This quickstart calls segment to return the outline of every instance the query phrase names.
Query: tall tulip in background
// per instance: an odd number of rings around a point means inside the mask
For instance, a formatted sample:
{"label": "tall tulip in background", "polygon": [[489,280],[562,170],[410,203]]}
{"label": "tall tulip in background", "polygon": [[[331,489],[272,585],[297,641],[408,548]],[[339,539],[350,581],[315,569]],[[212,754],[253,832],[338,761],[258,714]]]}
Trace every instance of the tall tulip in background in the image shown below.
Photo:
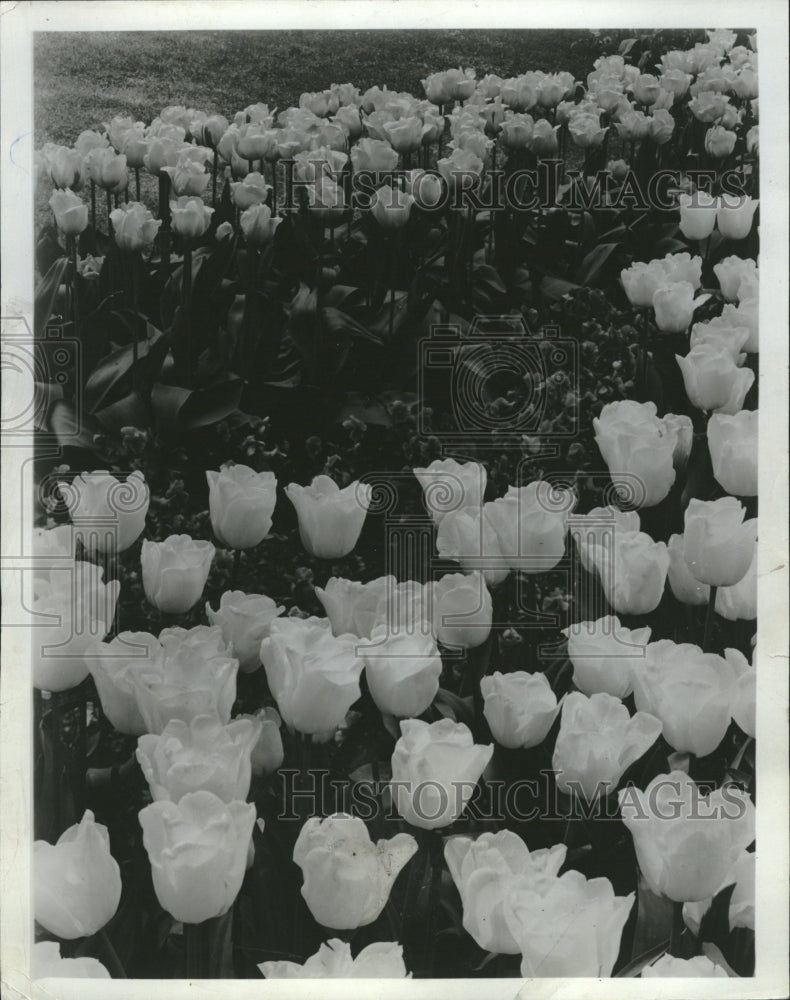
{"label": "tall tulip in background", "polygon": [[532,674],[517,670],[506,674],[496,671],[480,680],[480,688],[484,701],[484,714],[495,740],[502,746],[510,749],[535,747],[543,742],[561,709],[562,698],[559,703],[545,675],[539,672]]}
{"label": "tall tulip in background", "polygon": [[322,926],[338,930],[346,930],[368,925],[377,919],[386,905],[392,886],[401,870],[417,851],[417,842],[410,834],[402,833],[373,843],[363,820],[347,814],[339,813],[324,818],[312,817],[302,827],[294,847],[293,860],[301,868],[304,878],[302,894],[313,916]]}
{"label": "tall tulip in background", "polygon": [[606,537],[601,544],[594,546],[593,557],[607,601],[617,614],[646,614],[654,610],[660,602],[663,594],[669,565],[669,557],[665,543],[655,541],[644,532],[617,532],[610,542]]}
{"label": "tall tulip in background", "polygon": [[713,414],[707,424],[707,437],[713,468],[714,477],[727,492],[736,496],[756,496],[758,491],[758,472],[757,465],[758,443],[758,411],[742,410],[733,415]]}
{"label": "tall tulip in background", "polygon": [[651,632],[650,628],[630,629],[623,627],[616,616],[607,616],[592,622],[582,622],[571,625],[561,631],[568,637],[568,655],[574,666],[573,682],[586,695],[605,693],[617,698],[625,698],[633,691],[634,674],[644,667],[645,651]]}
{"label": "tall tulip in background", "polygon": [[239,464],[223,467],[219,472],[207,470],[206,475],[209,487],[209,506],[213,532],[219,541],[233,549],[241,550],[256,546],[265,538],[271,528],[272,516],[276,502],[276,479],[274,473],[268,471],[256,472],[248,466]]}
{"label": "tall tulip in background", "polygon": [[125,551],[134,543],[143,531],[150,502],[150,490],[141,472],[135,470],[123,481],[105,471],[95,471],[81,474],[70,483],[59,484],[77,534],[87,553],[116,553]]}
{"label": "tall tulip in background", "polygon": [[622,483],[620,487],[626,494],[635,493],[638,498],[638,506],[653,507],[666,497],[675,480],[673,456],[678,436],[658,415],[654,402],[638,403],[630,399],[606,404],[598,417],[594,418],[595,439],[615,484]]}
{"label": "tall tulip in background", "polygon": [[493,609],[492,600],[482,573],[477,572],[468,574],[447,574],[434,582],[430,594],[430,618],[434,635],[439,642],[448,647],[474,648],[485,642],[491,632]]}
{"label": "tall tulip in background", "polygon": [[477,462],[457,462],[454,458],[432,461],[427,467],[416,467],[413,471],[421,486],[425,505],[434,522],[438,525],[448,512],[469,507],[480,507],[483,502],[487,479],[487,471],[485,466]]}
{"label": "tall tulip in background", "polygon": [[183,614],[197,603],[203,591],[215,552],[214,546],[209,541],[193,540],[188,534],[170,536],[161,543],[144,540],[141,552],[141,564],[144,591],[149,602],[160,611],[166,614]]}
{"label": "tall tulip in background", "polygon": [[261,666],[259,655],[261,642],[269,633],[272,622],[284,612],[285,608],[266,596],[257,594],[246,594],[241,591],[226,591],[221,596],[218,610],[214,611],[207,602],[206,607],[206,614],[210,625],[221,627],[224,643],[232,649],[242,672],[249,673]]}
{"label": "tall tulip in background", "polygon": [[727,496],[715,501],[691,500],[685,512],[683,553],[685,560],[696,579],[713,587],[727,587],[738,583],[747,572],[754,552],[756,537],[756,519],[744,521],[746,511],[736,498]]}
{"label": "tall tulip in background", "polygon": [[369,646],[363,645],[366,678],[370,692],[378,708],[383,712],[398,718],[409,718],[419,716],[429,707],[438,691],[442,662],[434,638],[429,635],[391,634],[386,623],[373,627]]}

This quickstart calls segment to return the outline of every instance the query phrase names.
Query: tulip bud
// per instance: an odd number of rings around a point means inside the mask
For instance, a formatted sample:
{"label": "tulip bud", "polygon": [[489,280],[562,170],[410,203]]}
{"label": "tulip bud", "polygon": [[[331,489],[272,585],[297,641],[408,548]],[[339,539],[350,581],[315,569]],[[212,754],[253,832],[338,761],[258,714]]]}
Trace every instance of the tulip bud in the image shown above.
{"label": "tulip bud", "polygon": [[642,793],[634,786],[619,792],[620,808],[624,823],[632,835],[641,872],[651,891],[679,902],[695,901],[710,897],[718,888],[742,852],[754,839],[754,807],[748,795],[737,788],[717,789],[706,797],[701,796],[695,782],[683,772],[674,771],[667,775],[658,775]]}
{"label": "tulip bud", "polygon": [[343,722],[351,706],[360,696],[360,676],[364,665],[357,653],[358,640],[352,635],[332,636],[328,620],[315,618],[301,619],[289,617],[271,621],[269,635],[261,641],[260,654],[269,686],[283,720],[291,730],[312,735],[317,741],[326,742]]}
{"label": "tulip bud", "polygon": [[120,249],[128,251],[144,251],[152,246],[162,222],[154,219],[150,211],[143,204],[136,202],[131,202],[113,210],[110,214],[115,242]]}
{"label": "tulip bud", "polygon": [[439,679],[442,669],[442,661],[432,635],[391,633],[386,623],[373,627],[370,644],[362,646],[366,670],[365,674],[370,692],[376,705],[382,712],[398,718],[418,717],[430,706],[439,689]]}
{"label": "tulip bud", "polygon": [[251,780],[251,753],[261,734],[261,723],[239,718],[225,725],[211,715],[195,716],[188,724],[180,719],[170,720],[160,735],[144,734],[138,740],[136,757],[148,784],[154,801],[169,801],[178,803],[187,792],[210,791],[225,803],[247,799]]}
{"label": "tulip bud", "polygon": [[743,410],[733,415],[713,414],[708,422],[707,431],[708,444],[715,478],[727,492],[736,496],[756,496],[758,491],[757,459],[758,449],[758,411]]}
{"label": "tulip bud", "polygon": [[182,614],[191,609],[199,600],[208,577],[215,550],[210,542],[192,539],[188,534],[171,535],[163,542],[142,541],[141,560],[143,586],[147,600],[160,611],[166,614]]}
{"label": "tulip bud", "polygon": [[682,373],[685,389],[691,403],[701,409],[732,415],[742,409],[744,400],[754,381],[755,375],[753,370],[737,366],[730,351],[724,346],[708,343],[697,343],[685,357],[675,356]]}
{"label": "tulip bud", "polygon": [[690,500],[684,519],[684,557],[693,575],[699,580],[712,586],[731,586],[739,582],[746,573],[752,560],[756,537],[756,519],[744,521],[745,509],[735,497],[727,496],[714,501]]}
{"label": "tulip bud", "polygon": [[269,633],[271,623],[286,610],[283,606],[278,606],[271,598],[257,594],[247,594],[237,590],[229,590],[222,594],[218,611],[214,611],[207,601],[206,614],[210,625],[219,627],[222,631],[223,640],[238,660],[241,671],[247,673],[257,670],[261,665],[259,656],[261,642]]}
{"label": "tulip bud", "polygon": [[63,940],[89,937],[102,929],[114,917],[120,901],[122,885],[119,866],[110,853],[110,840],[107,828],[95,822],[93,812],[86,809],[80,822],[68,828],[53,845],[41,840],[35,841],[33,849],[34,896],[34,915],[36,922],[48,932]]}
{"label": "tulip bud", "polygon": [[329,476],[321,475],[314,478],[308,488],[291,482],[284,490],[296,509],[302,544],[310,554],[319,558],[339,558],[349,553],[357,543],[372,496],[372,487],[355,481],[342,490]]}
{"label": "tulip bud", "polygon": [[645,649],[650,637],[650,628],[630,629],[624,628],[616,616],[607,616],[596,621],[579,622],[560,631],[568,637],[568,655],[574,667],[573,682],[586,695],[605,693],[617,698],[626,698],[633,689],[633,675],[644,663]]}
{"label": "tulip bud", "polygon": [[445,718],[431,724],[414,719],[403,720],[400,724],[401,735],[395,746],[392,758],[392,794],[398,813],[409,823],[422,829],[432,830],[448,826],[461,815],[493,753],[493,743],[486,746],[474,744],[472,733],[466,725]]}
{"label": "tulip bud", "polygon": [[725,194],[721,196],[716,218],[719,230],[725,238],[733,240],[741,240],[747,237],[751,229],[753,216],[759,204],[759,200],[746,196],[733,196]]}
{"label": "tulip bud", "polygon": [[170,202],[172,226],[174,232],[188,240],[195,239],[203,235],[209,227],[214,210],[207,207],[199,197],[180,196],[178,200]]}
{"label": "tulip bud", "polygon": [[247,719],[257,722],[261,727],[260,735],[252,751],[251,758],[252,777],[260,778],[271,774],[280,768],[284,759],[284,752],[280,730],[281,720],[278,714],[274,709],[267,707],[260,709],[255,715],[245,714],[240,714],[235,717],[236,720]]}
{"label": "tulip bud", "polygon": [[497,671],[481,679],[480,689],[484,699],[484,714],[494,738],[500,745],[509,749],[537,747],[545,738],[559,713],[561,707],[544,674],[519,671],[503,674]]}
{"label": "tulip bud", "polygon": [[434,635],[439,642],[450,647],[473,648],[485,642],[490,633],[492,621],[492,600],[481,573],[465,574],[447,574],[433,583],[431,620]]}
{"label": "tulip bud", "polygon": [[496,954],[518,954],[520,949],[503,918],[503,902],[515,887],[530,891],[541,897],[552,887],[565,860],[567,848],[562,844],[530,852],[521,837],[509,830],[502,830],[494,834],[486,832],[473,839],[467,836],[453,836],[446,841],[444,851],[448,868],[461,896],[464,928],[481,948]]}
{"label": "tulip bud", "polygon": [[693,195],[681,194],[679,198],[680,216],[680,230],[687,239],[704,240],[710,236],[716,224],[719,205],[719,199],[711,196],[702,191],[698,191]]}
{"label": "tulip bud", "polygon": [[588,802],[614,791],[624,772],[652,746],[661,734],[662,723],[649,713],[638,711],[632,718],[620,699],[605,693],[596,693],[588,698],[580,692],[571,692],[564,700],[560,725],[552,760],[558,788],[568,794],[579,795]]}
{"label": "tulip bud", "polygon": [[276,501],[276,477],[271,471],[257,472],[245,465],[239,464],[224,467],[219,471],[206,471],[209,488],[209,506],[213,532],[219,541],[231,549],[247,549],[258,545],[266,536],[271,528],[271,520]]}
{"label": "tulip bud", "polygon": [[294,847],[293,860],[302,870],[304,878],[302,894],[315,920],[324,927],[345,930],[369,925],[378,918],[388,900],[392,886],[401,870],[417,851],[417,841],[406,832],[373,843],[363,821],[359,818],[341,812],[322,819],[312,816],[302,827]]}
{"label": "tulip bud", "polygon": [[138,816],[143,832],[143,842],[151,864],[154,888],[159,904],[177,920],[186,923],[199,923],[227,913],[234,901],[243,881],[248,850],[256,817],[255,805],[236,801],[226,804],[210,791],[198,791],[183,795],[178,804],[168,801],[158,801],[142,809]]}
{"label": "tulip bud", "polygon": [[257,966],[266,979],[312,979],[343,978],[386,979],[407,977],[402,946],[393,942],[376,942],[361,949],[356,958],[352,958],[350,944],[334,937],[320,946],[319,951],[301,964],[284,960],[263,962]]}
{"label": "tulip bud", "polygon": [[66,236],[76,236],[87,228],[89,220],[89,213],[88,206],[72,191],[67,189],[53,192],[49,200],[49,204],[55,216],[55,220],[58,227]]}

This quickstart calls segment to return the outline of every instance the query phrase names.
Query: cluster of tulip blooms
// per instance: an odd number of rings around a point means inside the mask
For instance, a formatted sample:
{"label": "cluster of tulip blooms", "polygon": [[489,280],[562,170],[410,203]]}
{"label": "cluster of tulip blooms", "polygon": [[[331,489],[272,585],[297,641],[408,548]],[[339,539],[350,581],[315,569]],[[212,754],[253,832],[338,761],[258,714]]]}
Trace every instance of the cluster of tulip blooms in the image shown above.
{"label": "cluster of tulip blooms", "polygon": [[[608,878],[588,878],[570,865],[567,843],[533,850],[512,830],[446,836],[485,777],[497,744],[510,752],[545,746],[552,730],[551,765],[559,789],[590,804],[616,793],[646,886],[674,903],[692,935],[722,888],[735,885],[729,904],[730,927],[754,926],[754,807],[748,793],[730,781],[703,797],[687,761],[716,751],[732,723],[754,739],[756,671],[739,649],[710,650],[713,617],[749,621],[756,617],[756,518],[745,516],[757,489],[757,411],[742,408],[755,376],[746,359],[758,351],[756,261],[729,256],[714,267],[724,305],[720,316],[694,324],[703,258],[678,252],[622,271],[624,291],[635,309],[652,310],[659,332],[690,338],[677,360],[695,420],[631,400],[608,403],[594,420],[595,440],[615,485],[640,484],[630,510],[608,506],[577,514],[575,493],[543,480],[510,486],[503,496],[487,501],[485,464],[445,458],[414,470],[435,528],[436,553],[460,568],[425,584],[384,575],[367,583],[335,577],[315,593],[326,615],[310,618],[263,595],[228,589],[200,625],[187,629],[173,623],[201,601],[216,550],[213,542],[183,534],[142,542],[140,569],[145,598],[168,622],[158,634],[113,630],[121,582],[106,580],[101,558],[128,550],[145,531],[151,492],[142,474],[85,473],[60,487],[72,524],[38,530],[34,612],[44,624],[34,630],[33,684],[40,690],[62,693],[92,677],[106,718],[119,733],[137,738],[136,757],[153,799],[138,814],[158,902],[185,929],[228,913],[254,857],[253,831],[267,832],[249,796],[252,777],[273,774],[284,764],[282,728],[317,745],[334,740],[365,685],[379,713],[399,729],[387,785],[391,804],[409,830],[374,842],[363,818],[344,813],[307,817],[292,849],[306,905],[328,937],[305,962],[267,961],[259,966],[264,977],[402,977],[410,974],[398,941],[373,942],[353,957],[349,943],[333,935],[372,924],[382,914],[397,876],[413,862],[425,830],[436,839],[463,906],[463,929],[485,952],[520,956],[523,976],[611,976],[635,894],[618,895]],[[550,157],[567,134],[582,149],[603,144],[611,121],[627,141],[668,142],[679,100],[709,128],[705,148],[722,157],[743,114],[730,100],[756,98],[756,52],[735,45],[734,33],[715,30],[706,44],[664,56],[659,76],[641,73],[617,55],[598,59],[581,102],[571,74],[527,73],[509,80],[455,69],[425,79],[426,101],[384,89],[335,85],[276,115],[263,104],[250,105],[232,121],[181,107],[167,108],[150,126],[116,117],[103,134],[84,131],[73,148],[44,148],[41,167],[59,188],[50,201],[61,231],[73,238],[88,226],[89,208],[75,192],[86,178],[110,194],[127,192],[129,169],[169,177],[171,230],[191,240],[206,233],[212,212],[202,198],[221,164],[235,177],[231,188],[244,238],[253,246],[266,245],[280,223],[276,162],[293,158],[319,212],[344,211],[344,191],[324,169],[391,170],[450,133],[449,153],[437,161],[438,177],[413,169],[387,199],[376,195],[370,211],[383,227],[398,227],[418,197],[427,204],[461,172],[482,173],[497,145]],[[603,591],[611,613],[564,628],[575,689],[559,698],[546,674],[528,667],[473,679],[493,742],[479,744],[464,722],[420,719],[436,700],[446,653],[470,657],[495,631],[494,598],[508,577],[552,571],[572,549]],[[327,475],[280,489],[274,473],[237,464],[205,472],[213,538],[224,550],[247,551],[265,541],[283,492],[295,509],[303,549],[316,559],[335,560],[354,551],[373,498],[363,480],[341,486]],[[89,810],[53,844],[35,843],[35,921],[50,935],[65,942],[99,933],[118,910],[122,881],[106,829]],[[639,512],[659,505],[686,473],[695,433],[706,441],[721,498],[687,502],[683,533],[658,542],[642,529]],[[681,229],[689,239],[706,240],[715,225],[728,240],[748,235],[756,202],[741,199],[736,207],[696,192],[681,202]],[[619,619],[653,613],[668,590],[682,604],[708,606],[703,644],[651,639],[650,627],[627,627]],[[138,200],[110,210],[114,239],[123,250],[150,250],[161,224]],[[645,976],[724,976],[731,973],[705,955],[681,959],[672,948],[640,973]],[[62,959],[52,940],[36,944],[37,975],[109,975],[95,958]],[[272,705],[232,718],[239,674],[263,670]],[[641,791],[620,780],[663,737],[674,761]]]}

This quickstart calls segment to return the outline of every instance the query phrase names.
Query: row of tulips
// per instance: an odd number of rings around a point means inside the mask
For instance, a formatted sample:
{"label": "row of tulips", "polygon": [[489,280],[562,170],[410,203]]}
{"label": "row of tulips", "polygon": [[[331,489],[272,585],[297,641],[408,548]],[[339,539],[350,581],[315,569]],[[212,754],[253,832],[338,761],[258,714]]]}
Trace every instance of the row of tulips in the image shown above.
{"label": "row of tulips", "polygon": [[[463,931],[486,953],[517,958],[522,976],[610,976],[618,967],[637,892],[650,891],[673,905],[672,940],[635,966],[643,975],[730,975],[725,962],[698,954],[722,890],[729,891],[728,930],[754,925],[754,804],[730,774],[706,797],[695,778],[734,733],[741,762],[755,736],[756,663],[716,638],[718,619],[750,623],[756,616],[756,443],[757,263],[734,253],[710,266],[708,239],[747,240],[757,200],[691,191],[679,198],[681,233],[699,244],[699,255],[676,251],[622,270],[621,286],[642,326],[640,357],[673,365],[686,394],[680,414],[632,398],[605,404],[593,421],[594,438],[621,501],[579,513],[576,492],[539,476],[492,499],[487,465],[461,454],[412,469],[434,527],[435,554],[459,567],[426,582],[387,575],[363,582],[334,575],[314,592],[322,617],[237,588],[235,574],[202,625],[179,625],[200,606],[218,547],[236,553],[267,550],[280,494],[276,473],[236,463],[206,472],[212,541],[181,533],[150,539],[151,492],[143,474],[84,473],[60,484],[71,524],[38,531],[34,611],[60,622],[35,629],[34,686],[51,696],[93,683],[104,723],[134,742],[134,761],[148,789],[132,799],[158,905],[183,929],[187,975],[199,974],[209,926],[231,913],[286,820],[261,807],[287,763],[305,778],[317,756],[341,748],[356,712],[393,742],[367,748],[379,830],[387,808],[398,832],[375,840],[364,817],[312,804],[285,850],[301,874],[301,895],[325,943],[312,955],[297,934],[288,954],[258,964],[264,977],[430,975],[414,915],[436,922],[445,864],[460,899]],[[395,230],[470,173],[481,178],[502,149],[514,164],[522,150],[549,157],[570,141],[591,159],[615,126],[635,163],[637,143],[662,148],[680,131],[721,165],[756,154],[756,52],[717,30],[704,45],[664,55],[658,75],[643,73],[619,56],[601,57],[581,89],[570,74],[527,73],[508,80],[459,68],[425,78],[426,101],[382,89],[335,85],[278,114],[262,104],[249,106],[232,121],[183,107],[166,108],[150,126],[116,117],[102,133],[82,133],[73,149],[45,149],[41,165],[59,189],[50,201],[77,268],[84,268],[75,243],[91,217],[77,191],[83,178],[106,191],[113,237],[120,250],[149,253],[157,241],[168,267],[171,232],[185,240],[184,286],[191,248],[213,225],[203,194],[227,168],[229,196],[248,247],[268,246],[288,213],[276,191],[282,178],[295,177],[329,233],[349,206],[346,189],[327,172],[406,169],[405,179],[372,195],[369,212],[383,230]],[[112,975],[124,974],[105,929],[118,912],[123,883],[108,831],[87,808],[80,823],[35,846],[35,921],[63,943],[97,935]],[[605,600],[604,614],[592,616],[579,600],[559,635],[571,672],[523,661],[516,669],[489,670],[493,639],[505,637],[500,613],[508,586],[549,573],[575,559]],[[530,850],[520,834],[470,817],[503,768],[528,779],[540,759],[558,792],[593,815],[581,833],[570,817],[562,842]],[[286,486],[305,554],[331,563],[354,553],[374,501],[372,485],[322,475]],[[583,874],[575,839],[599,847],[609,828],[597,810],[620,817],[639,865],[628,881]],[[645,623],[664,600],[707,607],[698,643],[668,639]],[[159,634],[116,626],[115,605],[138,568],[146,601],[162,617]],[[112,205],[128,186],[127,166],[160,176],[159,220],[139,201]],[[49,940],[35,947],[47,974],[107,974],[85,957],[63,959]],[[652,514],[671,502],[681,507],[684,532],[662,537]],[[694,495],[690,473],[706,455],[721,494]],[[458,662],[472,712],[458,694],[447,712],[447,679]],[[436,174],[412,169],[412,157],[437,143]],[[374,940],[353,957],[349,933],[375,924]],[[239,692],[258,683],[255,712],[240,711]],[[294,160],[294,173],[279,175],[279,160]],[[715,276],[719,288],[702,289],[702,274]]]}

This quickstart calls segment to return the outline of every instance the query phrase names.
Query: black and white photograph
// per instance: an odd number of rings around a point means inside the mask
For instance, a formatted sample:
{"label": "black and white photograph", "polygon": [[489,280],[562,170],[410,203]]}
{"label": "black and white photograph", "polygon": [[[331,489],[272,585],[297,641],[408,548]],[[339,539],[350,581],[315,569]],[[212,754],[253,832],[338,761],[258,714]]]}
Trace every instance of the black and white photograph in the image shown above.
{"label": "black and white photograph", "polygon": [[787,704],[788,12],[784,3],[447,4],[292,2],[2,4],[2,664],[0,976],[3,1000],[197,996],[343,997],[354,978],[370,996],[403,997],[774,997],[788,994]]}

